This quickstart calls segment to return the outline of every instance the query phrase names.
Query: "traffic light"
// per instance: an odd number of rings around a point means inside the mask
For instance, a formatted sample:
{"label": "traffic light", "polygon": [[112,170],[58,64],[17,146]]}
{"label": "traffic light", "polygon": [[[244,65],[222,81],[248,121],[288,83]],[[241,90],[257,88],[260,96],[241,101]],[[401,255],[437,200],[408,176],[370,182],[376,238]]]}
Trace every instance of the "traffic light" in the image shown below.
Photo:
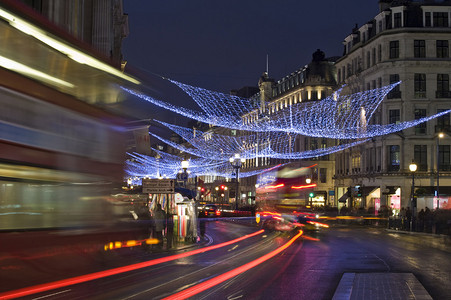
{"label": "traffic light", "polygon": [[221,185],[220,187],[222,191],[223,190],[225,189],[225,185]]}
{"label": "traffic light", "polygon": [[347,197],[350,198],[351,198],[352,194],[352,192],[351,187],[348,187],[347,190]]}
{"label": "traffic light", "polygon": [[362,193],[361,186],[357,186],[357,197],[362,197]]}
{"label": "traffic light", "polygon": [[315,196],[314,192],[310,192],[309,195],[309,197],[313,198]]}
{"label": "traffic light", "polygon": [[200,187],[199,189],[200,193],[200,197],[203,198],[205,195],[205,191],[207,190],[203,187]]}

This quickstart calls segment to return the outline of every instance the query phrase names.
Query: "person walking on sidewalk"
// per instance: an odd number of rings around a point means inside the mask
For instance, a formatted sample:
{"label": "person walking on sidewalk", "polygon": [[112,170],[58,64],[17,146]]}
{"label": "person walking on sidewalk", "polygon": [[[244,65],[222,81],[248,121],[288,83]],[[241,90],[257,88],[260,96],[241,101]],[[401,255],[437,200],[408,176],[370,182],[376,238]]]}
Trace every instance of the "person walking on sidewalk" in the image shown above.
{"label": "person walking on sidewalk", "polygon": [[399,213],[399,217],[401,221],[401,229],[403,230],[407,230],[409,227],[408,223],[407,225],[406,222],[407,224],[406,217],[406,211],[404,207],[402,207]]}
{"label": "person walking on sidewalk", "polygon": [[172,249],[173,239],[174,223],[172,214],[168,213],[167,216],[167,233],[166,237],[167,241],[167,249]]}
{"label": "person walking on sidewalk", "polygon": [[158,249],[162,249],[163,243],[163,232],[166,227],[166,214],[162,209],[161,204],[157,204],[157,207],[154,213],[155,225],[155,230],[156,236],[154,237],[158,239],[158,243],[157,245]]}
{"label": "person walking on sidewalk", "polygon": [[412,212],[410,208],[411,207],[407,207],[406,212],[407,228],[405,229],[410,230],[408,229],[412,230],[413,228],[413,224],[411,224],[412,216]]}

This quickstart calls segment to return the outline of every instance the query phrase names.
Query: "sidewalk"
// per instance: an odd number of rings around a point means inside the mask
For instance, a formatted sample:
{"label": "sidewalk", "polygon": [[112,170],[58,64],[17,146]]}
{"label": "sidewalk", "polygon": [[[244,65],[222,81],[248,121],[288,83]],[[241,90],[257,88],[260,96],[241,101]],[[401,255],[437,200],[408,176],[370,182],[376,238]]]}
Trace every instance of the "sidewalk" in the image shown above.
{"label": "sidewalk", "polygon": [[363,299],[367,300],[396,299],[407,299],[428,300],[432,298],[422,285],[412,273],[344,273],[337,289],[333,297],[333,300],[358,300]]}
{"label": "sidewalk", "polygon": [[430,246],[451,253],[451,236],[447,235],[429,233],[419,232],[406,231],[402,230],[389,229],[385,229],[386,232],[391,233],[402,234],[414,236],[421,237],[421,240],[420,238],[416,240],[411,241],[418,244],[423,244],[427,242]]}

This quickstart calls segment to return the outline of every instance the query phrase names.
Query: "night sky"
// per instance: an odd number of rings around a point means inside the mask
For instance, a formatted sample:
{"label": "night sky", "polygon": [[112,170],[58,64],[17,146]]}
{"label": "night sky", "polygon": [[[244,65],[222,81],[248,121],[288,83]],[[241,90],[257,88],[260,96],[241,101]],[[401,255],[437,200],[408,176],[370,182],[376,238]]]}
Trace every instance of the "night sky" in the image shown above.
{"label": "night sky", "polygon": [[[129,15],[129,36],[123,40],[123,53],[128,67],[147,75],[158,74],[184,83],[226,93],[244,86],[256,86],[260,76],[266,69],[266,57],[269,56],[269,76],[278,80],[310,62],[314,51],[319,48],[325,52],[326,57],[341,56],[343,52],[342,40],[349,35],[357,23],[359,28],[378,13],[378,0],[318,0],[314,1],[298,0],[124,0],[124,12]],[[159,85],[155,83],[155,90],[160,89]],[[147,84],[154,85],[151,79]]]}

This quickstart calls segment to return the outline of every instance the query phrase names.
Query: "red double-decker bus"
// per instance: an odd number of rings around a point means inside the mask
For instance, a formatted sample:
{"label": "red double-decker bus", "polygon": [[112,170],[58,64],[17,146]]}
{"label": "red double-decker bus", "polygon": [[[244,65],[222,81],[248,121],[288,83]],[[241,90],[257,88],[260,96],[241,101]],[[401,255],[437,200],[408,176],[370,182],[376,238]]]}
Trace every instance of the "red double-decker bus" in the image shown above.
{"label": "red double-decker bus", "polygon": [[312,193],[317,184],[313,180],[313,174],[316,164],[304,165],[302,162],[283,165],[276,169],[261,174],[257,180],[256,195],[256,203],[258,211],[264,211],[286,213],[296,211],[302,211],[311,206],[311,197],[310,193]]}

